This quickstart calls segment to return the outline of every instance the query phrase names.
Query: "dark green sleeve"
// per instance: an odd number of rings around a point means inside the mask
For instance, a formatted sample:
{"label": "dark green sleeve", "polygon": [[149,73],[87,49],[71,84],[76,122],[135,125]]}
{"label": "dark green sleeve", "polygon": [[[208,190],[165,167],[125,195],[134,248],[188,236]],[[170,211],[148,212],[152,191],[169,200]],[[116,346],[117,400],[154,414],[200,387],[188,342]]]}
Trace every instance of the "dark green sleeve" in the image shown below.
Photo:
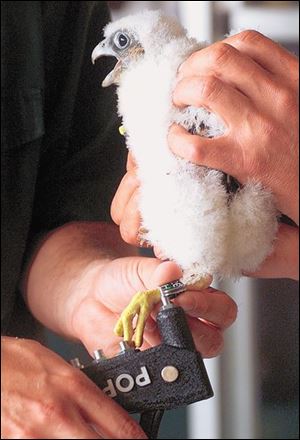
{"label": "dark green sleeve", "polygon": [[102,90],[101,81],[111,68],[114,60],[104,59],[94,67],[90,59],[93,48],[102,37],[102,28],[110,20],[106,2],[96,1],[1,1],[1,224],[1,329],[4,333],[10,321],[24,259],[30,252],[31,245],[40,234],[71,221],[108,221],[111,199],[124,172],[126,153],[122,138],[118,133],[115,92],[112,88]]}
{"label": "dark green sleeve", "polygon": [[[102,80],[115,63],[112,59],[102,58],[96,66],[91,63],[91,52],[102,37],[102,28],[109,19],[105,2],[44,2],[44,18],[45,22],[44,33],[45,56],[50,57],[45,60],[45,131],[35,199],[33,229],[37,232],[53,228],[70,221],[106,221],[110,220],[110,204],[118,184],[125,170],[126,150],[123,139],[118,132],[119,121],[117,116],[115,88],[102,89],[101,84]],[[64,14],[65,20],[58,29],[56,20],[57,8],[65,8]]]}

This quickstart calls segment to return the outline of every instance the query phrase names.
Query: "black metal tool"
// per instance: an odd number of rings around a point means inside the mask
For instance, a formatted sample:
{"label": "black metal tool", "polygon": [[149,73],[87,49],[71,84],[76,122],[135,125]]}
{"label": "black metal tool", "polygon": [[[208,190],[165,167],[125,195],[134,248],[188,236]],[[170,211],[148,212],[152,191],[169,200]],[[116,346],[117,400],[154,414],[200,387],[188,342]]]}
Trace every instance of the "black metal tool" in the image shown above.
{"label": "black metal tool", "polygon": [[173,292],[177,289],[176,294],[172,293],[172,288],[169,283],[161,288],[163,305],[156,318],[159,331],[163,342],[158,346],[142,351],[133,348],[125,342],[121,342],[121,352],[115,357],[106,360],[100,349],[93,353],[95,358],[89,365],[82,366],[78,360],[73,360],[72,364],[78,367],[103,391],[115,400],[130,413],[142,413],[141,425],[151,438],[156,438],[159,424],[164,410],[175,409],[213,396],[213,391],[200,353],[196,351],[183,309],[175,306],[168,299],[180,293],[180,286],[175,281]]}

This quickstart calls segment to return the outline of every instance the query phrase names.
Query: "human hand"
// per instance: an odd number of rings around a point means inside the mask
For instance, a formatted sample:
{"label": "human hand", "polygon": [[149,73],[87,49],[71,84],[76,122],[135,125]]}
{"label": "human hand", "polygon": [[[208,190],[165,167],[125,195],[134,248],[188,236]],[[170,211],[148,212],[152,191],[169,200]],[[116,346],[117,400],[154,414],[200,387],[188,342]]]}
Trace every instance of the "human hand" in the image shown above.
{"label": "human hand", "polygon": [[2,371],[1,390],[1,438],[10,439],[39,439],[43,438],[60,439],[68,439],[129,438],[147,438],[136,422],[119,406],[101,391],[81,372],[68,364],[57,355],[36,342],[31,340],[1,337],[1,367]]}
{"label": "human hand", "polygon": [[[204,357],[212,357],[220,353],[223,345],[223,338],[222,334],[223,330],[233,323],[236,317],[237,309],[236,304],[226,293],[218,291],[212,288],[209,288],[202,291],[187,292],[179,296],[175,301],[184,308],[187,313],[191,329],[193,333],[195,344]],[[115,223],[119,225],[121,237],[128,243],[135,245],[140,244],[139,231],[141,222],[138,208],[139,186],[139,181],[136,175],[136,165],[130,153],[129,152],[127,163],[127,172],[118,188],[113,201],[111,209],[111,214]],[[170,262],[166,262],[159,269],[164,271],[165,275],[154,276],[157,280],[156,285],[151,283],[145,283],[146,287],[150,288],[172,280],[181,277],[181,272],[175,264]],[[158,343],[157,333],[154,335],[149,334],[149,323],[144,334],[145,342],[144,347],[151,345],[151,343]],[[154,251],[158,259],[162,257],[160,250],[155,248]],[[130,300],[126,300],[118,311],[120,313]],[[208,322],[201,321],[195,318],[202,318]],[[150,324],[155,328],[153,318]],[[216,325],[211,326],[209,322]],[[152,341],[153,336],[156,338]]]}
{"label": "human hand", "polygon": [[[139,234],[140,226],[141,222],[138,205],[139,189],[140,183],[136,174],[136,166],[129,152],[127,164],[127,171],[114,197],[111,209],[111,214],[114,221],[119,227],[122,238],[128,243],[135,245],[141,245]],[[265,261],[259,270],[254,273],[245,273],[245,275],[260,278],[284,278],[299,279],[299,235],[298,228],[284,224],[280,224],[278,233],[273,252]],[[157,258],[164,258],[159,249],[153,249]]]}
{"label": "human hand", "polygon": [[[299,67],[298,59],[269,39],[254,31],[245,31],[208,47],[191,55],[187,61],[182,64],[173,97],[175,105],[182,107],[189,105],[202,106],[219,115],[226,125],[225,134],[217,138],[209,139],[187,133],[182,127],[176,126],[171,128],[169,136],[169,146],[174,153],[197,164],[224,171],[243,183],[250,179],[261,183],[273,192],[280,212],[299,224],[299,202],[298,169],[299,152],[298,123],[299,111],[298,107]],[[298,228],[285,225],[281,225],[273,254],[254,276],[298,278]]]}
{"label": "human hand", "polygon": [[[124,257],[109,262],[98,269],[96,262],[91,269],[91,273],[87,275],[87,281],[81,280],[83,296],[79,298],[70,298],[70,302],[65,305],[65,316],[69,316],[68,333],[82,341],[90,353],[99,348],[103,349],[104,353],[109,356],[115,355],[121,339],[113,335],[113,330],[120,314],[128,304],[132,296],[138,291],[154,288],[163,283],[180,278],[182,274],[178,266],[171,262],[161,262],[155,258],[135,257]],[[175,302],[183,307],[187,313],[195,344],[204,357],[212,357],[218,355],[223,345],[223,331],[235,321],[237,310],[235,303],[229,296],[212,288],[201,291],[188,291],[178,297]],[[155,321],[156,310],[148,319],[145,330],[143,349],[159,344],[160,338]]]}
{"label": "human hand", "polygon": [[141,219],[138,206],[139,190],[140,183],[137,176],[137,166],[131,153],[129,151],[128,155],[126,168],[126,172],[118,188],[111,205],[111,216],[114,222],[119,226],[120,234],[125,242],[137,246],[142,245],[141,238],[139,233],[141,224]]}

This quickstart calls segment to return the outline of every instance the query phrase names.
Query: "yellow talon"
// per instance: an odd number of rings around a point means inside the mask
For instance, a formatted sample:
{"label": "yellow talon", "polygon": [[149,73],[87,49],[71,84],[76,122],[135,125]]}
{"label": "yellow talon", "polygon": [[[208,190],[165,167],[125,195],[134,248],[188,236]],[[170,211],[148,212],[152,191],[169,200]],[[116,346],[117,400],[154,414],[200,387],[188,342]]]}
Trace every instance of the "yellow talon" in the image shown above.
{"label": "yellow talon", "polygon": [[[132,341],[133,335],[135,333],[134,337],[135,347],[141,347],[143,340],[143,334],[146,321],[150,314],[155,304],[160,302],[160,289],[153,289],[155,290],[150,290],[138,292],[134,295],[128,306],[123,311],[114,329],[115,335],[122,337],[126,341]],[[137,323],[134,331],[133,329],[133,320],[136,315],[138,315]]]}

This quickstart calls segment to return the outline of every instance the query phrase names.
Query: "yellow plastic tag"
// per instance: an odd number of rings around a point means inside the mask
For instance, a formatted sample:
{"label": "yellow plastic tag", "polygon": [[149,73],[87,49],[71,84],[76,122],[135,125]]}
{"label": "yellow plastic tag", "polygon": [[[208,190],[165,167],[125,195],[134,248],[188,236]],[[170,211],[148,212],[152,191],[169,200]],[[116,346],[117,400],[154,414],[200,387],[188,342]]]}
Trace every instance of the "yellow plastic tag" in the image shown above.
{"label": "yellow plastic tag", "polygon": [[126,130],[124,126],[122,124],[119,128],[119,133],[123,136],[125,136],[126,132]]}

